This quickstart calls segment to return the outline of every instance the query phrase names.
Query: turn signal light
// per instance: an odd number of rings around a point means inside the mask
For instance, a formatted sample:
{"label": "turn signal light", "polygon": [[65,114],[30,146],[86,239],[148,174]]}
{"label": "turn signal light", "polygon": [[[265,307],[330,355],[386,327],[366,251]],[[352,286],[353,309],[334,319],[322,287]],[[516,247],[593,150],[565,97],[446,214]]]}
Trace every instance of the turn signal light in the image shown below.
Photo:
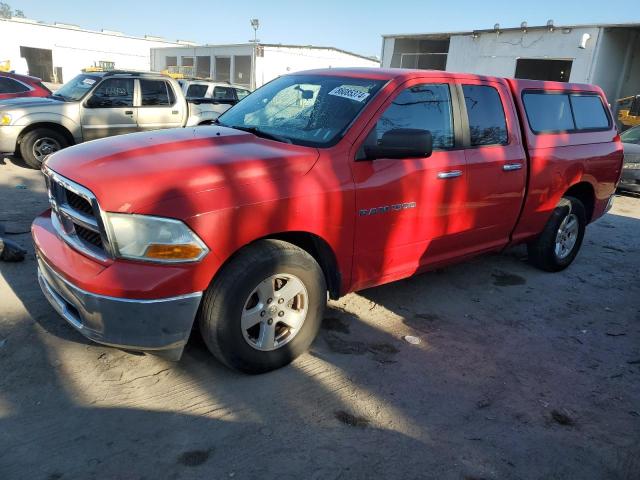
{"label": "turn signal light", "polygon": [[177,244],[172,245],[160,244],[152,244],[147,247],[144,257],[165,260],[189,260],[198,258],[202,252],[202,248],[196,245],[188,244]]}

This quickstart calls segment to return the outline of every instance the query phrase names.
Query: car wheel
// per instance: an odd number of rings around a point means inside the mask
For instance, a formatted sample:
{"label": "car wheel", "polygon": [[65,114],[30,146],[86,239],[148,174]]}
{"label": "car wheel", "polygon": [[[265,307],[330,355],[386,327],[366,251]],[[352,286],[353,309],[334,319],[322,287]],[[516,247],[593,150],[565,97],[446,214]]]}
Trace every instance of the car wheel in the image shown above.
{"label": "car wheel", "polygon": [[36,169],[40,169],[46,156],[51,154],[68,146],[68,142],[64,136],[54,130],[43,128],[37,128],[25,134],[22,139],[20,145],[20,153],[22,158],[29,167]]}
{"label": "car wheel", "polygon": [[571,264],[577,255],[582,243],[586,226],[586,215],[584,206],[581,201],[573,197],[567,196],[562,198],[558,205],[553,212],[542,233],[537,239],[528,244],[528,253],[529,261],[535,266],[543,270],[553,272],[563,270]]}
{"label": "car wheel", "polygon": [[200,332],[210,351],[222,362],[228,366],[246,373],[262,373],[284,366],[308,349],[318,332],[322,319],[327,297],[327,288],[322,270],[314,258],[301,248],[281,240],[263,240],[250,245],[236,255],[222,270],[205,293],[199,315]]}

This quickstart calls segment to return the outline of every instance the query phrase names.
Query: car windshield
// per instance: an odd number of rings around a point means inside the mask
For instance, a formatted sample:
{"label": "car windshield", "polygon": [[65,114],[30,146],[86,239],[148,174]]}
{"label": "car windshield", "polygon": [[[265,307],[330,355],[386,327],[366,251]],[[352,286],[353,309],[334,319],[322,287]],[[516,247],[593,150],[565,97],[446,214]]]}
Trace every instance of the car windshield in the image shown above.
{"label": "car windshield", "polygon": [[636,126],[624,132],[621,136],[621,141],[624,143],[640,144],[640,126]]}
{"label": "car windshield", "polygon": [[52,95],[52,97],[61,99],[65,101],[79,101],[89,92],[100,79],[98,76],[84,75],[78,75],[70,81],[66,83]]}
{"label": "car windshield", "polygon": [[379,80],[319,75],[291,75],[281,77],[272,81],[249,95],[242,101],[219,117],[218,124],[225,126],[249,131],[257,135],[301,145],[320,147],[326,147],[335,144],[363,108],[385,83]]}

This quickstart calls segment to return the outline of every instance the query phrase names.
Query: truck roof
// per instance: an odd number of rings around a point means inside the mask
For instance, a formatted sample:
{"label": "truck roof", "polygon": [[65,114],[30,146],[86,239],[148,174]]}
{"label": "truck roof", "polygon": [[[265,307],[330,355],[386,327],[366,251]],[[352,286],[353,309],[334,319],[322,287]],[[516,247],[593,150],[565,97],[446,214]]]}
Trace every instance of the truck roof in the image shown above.
{"label": "truck roof", "polygon": [[506,78],[465,73],[451,72],[436,70],[404,69],[397,68],[339,68],[319,69],[293,73],[289,75],[313,74],[317,75],[338,76],[373,79],[378,80],[390,80],[394,79],[402,81],[418,78],[433,77],[453,79],[470,79],[487,81],[508,82],[514,91],[521,91],[527,89],[577,91],[602,92],[597,86],[586,84]]}

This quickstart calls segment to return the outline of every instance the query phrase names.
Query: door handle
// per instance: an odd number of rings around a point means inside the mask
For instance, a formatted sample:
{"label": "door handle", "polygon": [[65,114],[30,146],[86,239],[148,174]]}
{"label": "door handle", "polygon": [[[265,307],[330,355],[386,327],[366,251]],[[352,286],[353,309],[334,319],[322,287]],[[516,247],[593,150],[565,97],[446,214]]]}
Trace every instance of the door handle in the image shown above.
{"label": "door handle", "polygon": [[171,112],[174,116],[175,115],[179,114],[179,111],[178,110],[174,110]]}
{"label": "door handle", "polygon": [[509,163],[504,165],[503,165],[502,169],[504,170],[502,171],[512,171],[521,169],[523,165],[520,163]]}
{"label": "door handle", "polygon": [[461,170],[451,170],[453,171],[440,172],[437,174],[437,178],[440,179],[449,179],[459,177],[463,174]]}
{"label": "door handle", "polygon": [[132,110],[128,110],[123,113],[126,115],[133,115],[134,112]]}

